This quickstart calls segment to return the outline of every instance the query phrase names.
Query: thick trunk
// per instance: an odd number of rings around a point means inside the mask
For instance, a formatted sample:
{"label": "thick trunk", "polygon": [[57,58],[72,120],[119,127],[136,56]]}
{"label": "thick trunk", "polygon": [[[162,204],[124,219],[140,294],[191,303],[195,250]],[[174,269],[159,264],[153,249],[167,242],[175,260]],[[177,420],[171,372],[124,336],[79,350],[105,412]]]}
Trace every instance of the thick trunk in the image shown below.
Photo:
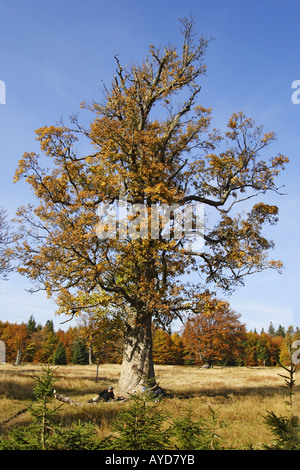
{"label": "thick trunk", "polygon": [[123,359],[120,378],[119,381],[119,387],[123,394],[131,393],[135,390],[138,391],[141,387],[150,384],[148,383],[154,384],[155,378],[152,351],[151,315],[144,317],[138,315],[131,312],[130,317],[126,323],[124,335],[124,348]]}

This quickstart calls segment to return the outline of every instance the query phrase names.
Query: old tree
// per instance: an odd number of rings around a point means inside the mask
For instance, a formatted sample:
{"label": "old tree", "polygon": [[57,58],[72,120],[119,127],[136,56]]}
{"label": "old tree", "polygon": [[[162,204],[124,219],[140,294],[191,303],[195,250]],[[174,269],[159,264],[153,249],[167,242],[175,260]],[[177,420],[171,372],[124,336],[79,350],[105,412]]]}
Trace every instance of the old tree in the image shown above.
{"label": "old tree", "polygon": [[[151,45],[148,56],[142,64],[123,67],[116,56],[116,73],[110,87],[104,87],[104,101],[83,105],[94,114],[89,126],[83,127],[75,117],[69,126],[62,124],[41,128],[36,131],[42,154],[25,153],[19,163],[15,179],[24,178],[31,185],[38,201],[37,206],[19,207],[20,233],[16,248],[20,261],[19,272],[30,278],[56,300],[59,312],[73,315],[88,311],[100,315],[107,311],[118,319],[124,331],[124,354],[119,386],[125,392],[154,377],[151,328],[153,320],[165,325],[185,311],[200,311],[201,295],[210,284],[229,290],[242,283],[245,276],[267,268],[280,269],[280,262],[267,259],[267,252],[273,245],[263,234],[264,225],[276,223],[278,210],[276,206],[257,201],[250,205],[253,197],[278,190],[274,180],[288,159],[281,155],[269,156],[265,161],[259,156],[275,138],[273,132],[267,133],[240,112],[231,116],[224,134],[215,129],[210,130],[211,110],[199,105],[201,75],[205,73],[204,56],[208,41],[195,35],[192,21],[184,19],[182,23],[182,47],[169,46],[159,49]],[[99,236],[99,207],[109,207],[124,194],[128,204],[141,204],[150,218],[153,204],[188,206],[193,203],[204,204],[206,214],[203,249],[194,252],[189,249],[184,236],[175,238],[173,230],[169,236],[151,237],[150,228],[147,236],[120,236],[118,223],[113,237],[107,228],[107,237]],[[187,282],[184,274],[192,272],[197,282]],[[143,227],[141,222],[136,227],[136,235]],[[246,205],[240,214],[234,208]],[[134,224],[134,213],[127,223]],[[135,216],[138,221],[140,212],[136,211]]]}

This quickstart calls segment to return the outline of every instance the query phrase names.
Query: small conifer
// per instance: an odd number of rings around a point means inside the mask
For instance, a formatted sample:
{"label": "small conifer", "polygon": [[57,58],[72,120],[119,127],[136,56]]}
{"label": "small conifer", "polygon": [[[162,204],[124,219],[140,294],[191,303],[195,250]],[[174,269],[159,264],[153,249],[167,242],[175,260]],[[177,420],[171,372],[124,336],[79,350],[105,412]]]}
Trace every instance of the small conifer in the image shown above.
{"label": "small conifer", "polygon": [[62,343],[58,343],[57,347],[54,353],[53,360],[53,364],[56,365],[65,365],[67,364],[67,360],[66,351],[64,346]]}

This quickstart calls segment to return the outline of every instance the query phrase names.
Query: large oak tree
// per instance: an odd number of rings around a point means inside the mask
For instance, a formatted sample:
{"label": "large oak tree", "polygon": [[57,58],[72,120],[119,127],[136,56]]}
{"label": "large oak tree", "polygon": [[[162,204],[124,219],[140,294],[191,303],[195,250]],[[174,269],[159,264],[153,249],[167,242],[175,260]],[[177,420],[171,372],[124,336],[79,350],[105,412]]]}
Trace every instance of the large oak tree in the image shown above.
{"label": "large oak tree", "polygon": [[[151,328],[152,320],[165,325],[188,309],[193,310],[195,288],[199,292],[210,284],[228,290],[242,284],[245,276],[269,268],[280,269],[280,262],[267,259],[267,252],[273,245],[263,234],[263,225],[276,223],[278,208],[259,201],[250,207],[251,198],[263,196],[266,192],[279,191],[274,180],[287,161],[283,155],[274,155],[263,161],[260,156],[274,140],[274,133],[267,133],[239,111],[231,116],[225,133],[210,129],[211,111],[200,104],[201,78],[206,70],[204,59],[208,41],[196,36],[192,21],[184,19],[182,23],[182,46],[150,47],[148,57],[139,65],[123,66],[116,56],[116,73],[110,87],[104,87],[103,101],[85,105],[93,114],[90,125],[84,128],[75,117],[69,126],[62,124],[42,127],[36,131],[42,154],[25,153],[16,172],[16,181],[23,177],[33,188],[39,204],[19,208],[18,215],[21,224],[20,237],[16,250],[20,259],[19,271],[33,280],[58,302],[59,311],[73,315],[84,311],[114,309],[124,330],[124,355],[119,387],[125,392],[154,377]],[[115,203],[121,195],[125,195],[129,204],[142,204],[150,218],[153,204],[178,204],[181,208],[193,203],[205,204],[206,217],[203,249],[193,252],[187,247],[185,235],[180,238],[170,237],[147,237],[119,236],[118,227],[115,236],[99,237],[99,208]],[[183,274],[194,272],[199,281],[191,285]],[[237,213],[235,207],[248,203],[246,212]],[[92,147],[91,151],[84,142],[84,138]]]}

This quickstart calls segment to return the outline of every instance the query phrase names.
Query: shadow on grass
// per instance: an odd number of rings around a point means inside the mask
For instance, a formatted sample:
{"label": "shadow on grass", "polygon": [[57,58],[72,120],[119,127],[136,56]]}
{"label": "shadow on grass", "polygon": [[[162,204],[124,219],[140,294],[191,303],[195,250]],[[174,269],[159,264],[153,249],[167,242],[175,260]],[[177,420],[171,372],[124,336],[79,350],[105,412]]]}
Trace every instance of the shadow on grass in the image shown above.
{"label": "shadow on grass", "polygon": [[[244,387],[216,387],[216,389],[199,388],[198,390],[181,390],[177,391],[171,390],[166,389],[166,397],[187,400],[191,398],[202,397],[209,397],[229,399],[233,397],[233,396],[242,398],[248,396],[258,396],[265,397],[274,395],[287,396],[287,391],[281,387],[277,385],[278,386]],[[300,392],[300,385],[294,387],[295,392]]]}
{"label": "shadow on grass", "polygon": [[73,423],[78,423],[78,421],[85,422],[89,422],[100,427],[103,426],[109,426],[114,420],[116,416],[120,411],[120,407],[116,407],[112,402],[112,404],[88,405],[87,406],[67,408],[67,405],[63,407],[59,417],[60,423],[65,426],[69,426]]}
{"label": "shadow on grass", "polygon": [[[33,390],[35,383],[32,377],[37,374],[28,374],[28,381],[19,383],[12,378],[7,378],[3,375],[0,379],[0,397],[22,401],[35,400],[35,396]],[[68,396],[72,398],[74,395],[83,397],[92,394],[96,395],[102,390],[109,386],[114,386],[118,383],[118,379],[111,379],[107,377],[99,377],[97,382],[90,378],[80,378],[80,380],[86,380],[88,384],[87,388],[74,389],[59,383],[59,379],[63,379],[70,380],[63,376],[59,377],[55,376],[58,380],[58,381],[54,383],[54,388],[60,393]],[[91,396],[87,397],[91,399]]]}
{"label": "shadow on grass", "polygon": [[58,393],[65,394],[72,398],[72,396],[81,397],[89,396],[88,397],[89,400],[92,397],[88,395],[91,394],[97,395],[101,391],[111,386],[115,387],[118,383],[118,379],[110,379],[106,377],[100,377],[97,382],[90,379],[87,387],[83,388],[76,389],[72,389],[68,386],[64,386],[58,382],[54,385]]}
{"label": "shadow on grass", "polygon": [[18,384],[13,381],[9,380],[5,380],[1,379],[0,382],[0,397],[3,396],[9,399],[12,399],[22,401],[34,400],[33,383]]}

